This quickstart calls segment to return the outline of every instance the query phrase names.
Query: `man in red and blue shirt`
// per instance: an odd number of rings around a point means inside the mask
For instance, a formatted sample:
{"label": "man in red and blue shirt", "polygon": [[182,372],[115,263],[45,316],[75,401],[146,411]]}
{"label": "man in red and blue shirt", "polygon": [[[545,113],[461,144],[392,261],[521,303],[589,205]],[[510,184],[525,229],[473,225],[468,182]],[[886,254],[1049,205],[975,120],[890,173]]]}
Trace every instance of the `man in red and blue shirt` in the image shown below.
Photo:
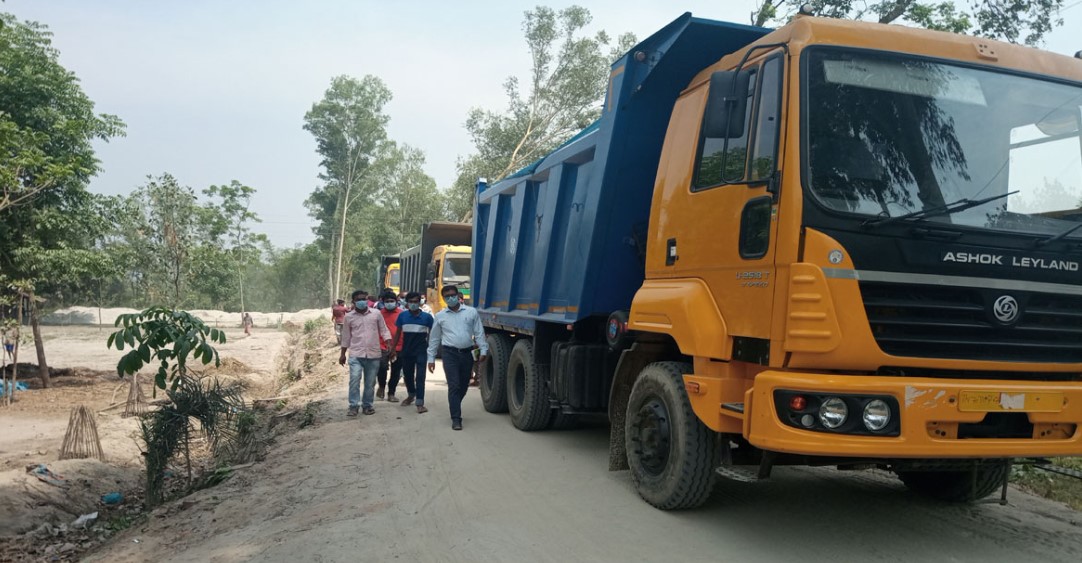
{"label": "man in red and blue shirt", "polygon": [[425,380],[426,378],[425,365],[427,357],[428,335],[434,323],[433,315],[421,310],[421,295],[417,292],[411,292],[406,295],[406,310],[397,316],[396,324],[399,329],[394,338],[393,347],[397,348],[402,369],[402,376],[409,396],[401,402],[402,406],[408,406],[416,402],[417,412],[424,413],[428,410],[424,405]]}
{"label": "man in red and blue shirt", "polygon": [[[397,320],[401,313],[398,307],[398,300],[393,291],[387,290],[381,294],[381,306],[379,310],[392,336],[397,342],[393,348],[389,348],[387,344],[382,344],[382,355],[380,369],[378,376],[378,388],[376,394],[377,399],[384,399],[385,387],[387,394],[385,399],[389,402],[398,402],[395,392],[401,375],[402,368],[401,359],[396,356],[402,349],[403,343],[397,341],[396,337],[400,329],[397,324]],[[388,382],[388,371],[390,371],[390,381]]]}

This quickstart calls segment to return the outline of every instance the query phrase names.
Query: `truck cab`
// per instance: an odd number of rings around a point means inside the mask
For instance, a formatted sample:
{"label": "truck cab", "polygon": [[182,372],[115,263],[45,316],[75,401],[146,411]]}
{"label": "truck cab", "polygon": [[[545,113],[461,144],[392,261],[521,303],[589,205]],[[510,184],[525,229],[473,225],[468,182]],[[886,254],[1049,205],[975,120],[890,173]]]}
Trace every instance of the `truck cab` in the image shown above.
{"label": "truck cab", "polygon": [[426,301],[435,313],[445,308],[446,304],[442,296],[442,290],[445,286],[454,285],[458,288],[465,304],[469,304],[470,288],[471,247],[461,245],[440,245],[434,249],[429,267],[426,295]]}

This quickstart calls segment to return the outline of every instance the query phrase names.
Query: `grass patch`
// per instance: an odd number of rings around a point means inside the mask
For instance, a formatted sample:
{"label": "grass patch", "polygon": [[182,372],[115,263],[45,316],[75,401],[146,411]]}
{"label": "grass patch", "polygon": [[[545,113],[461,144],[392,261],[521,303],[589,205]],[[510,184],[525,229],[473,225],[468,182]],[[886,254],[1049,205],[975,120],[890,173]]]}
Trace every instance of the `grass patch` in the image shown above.
{"label": "grass patch", "polygon": [[[1082,479],[1054,473],[1030,466],[1015,466],[1012,471],[1011,481],[1023,488],[1033,493],[1055,501],[1062,502],[1077,510],[1082,510]],[[1050,460],[1054,465],[1082,472],[1082,458],[1054,458]]]}

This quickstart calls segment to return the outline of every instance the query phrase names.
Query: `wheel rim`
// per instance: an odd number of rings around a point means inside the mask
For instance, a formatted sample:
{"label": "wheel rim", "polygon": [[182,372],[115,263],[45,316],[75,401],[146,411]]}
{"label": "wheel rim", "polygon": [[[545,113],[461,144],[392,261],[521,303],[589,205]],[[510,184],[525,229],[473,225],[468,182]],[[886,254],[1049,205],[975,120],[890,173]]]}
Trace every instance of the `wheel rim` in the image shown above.
{"label": "wheel rim", "polygon": [[671,429],[668,411],[663,401],[657,397],[650,397],[641,406],[636,414],[633,425],[634,435],[632,439],[637,443],[639,452],[639,462],[643,470],[651,476],[658,476],[663,473],[668,462],[671,442]]}

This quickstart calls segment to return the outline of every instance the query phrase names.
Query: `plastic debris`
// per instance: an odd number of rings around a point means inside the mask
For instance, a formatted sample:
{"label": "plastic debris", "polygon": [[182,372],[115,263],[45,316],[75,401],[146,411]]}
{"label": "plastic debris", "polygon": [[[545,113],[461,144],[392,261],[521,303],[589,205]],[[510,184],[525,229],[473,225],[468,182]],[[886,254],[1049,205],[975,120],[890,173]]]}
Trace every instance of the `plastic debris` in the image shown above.
{"label": "plastic debris", "polygon": [[109,505],[113,505],[120,504],[124,499],[123,494],[119,492],[112,492],[102,495],[101,499],[104,504]]}
{"label": "plastic debris", "polygon": [[67,487],[68,484],[64,477],[53,472],[44,464],[37,464],[39,465],[27,467],[27,471],[32,474],[38,479],[48,484],[60,487]]}
{"label": "plastic debris", "polygon": [[71,525],[72,528],[86,528],[90,524],[97,520],[98,516],[98,512],[91,513],[82,515],[75,520]]}

